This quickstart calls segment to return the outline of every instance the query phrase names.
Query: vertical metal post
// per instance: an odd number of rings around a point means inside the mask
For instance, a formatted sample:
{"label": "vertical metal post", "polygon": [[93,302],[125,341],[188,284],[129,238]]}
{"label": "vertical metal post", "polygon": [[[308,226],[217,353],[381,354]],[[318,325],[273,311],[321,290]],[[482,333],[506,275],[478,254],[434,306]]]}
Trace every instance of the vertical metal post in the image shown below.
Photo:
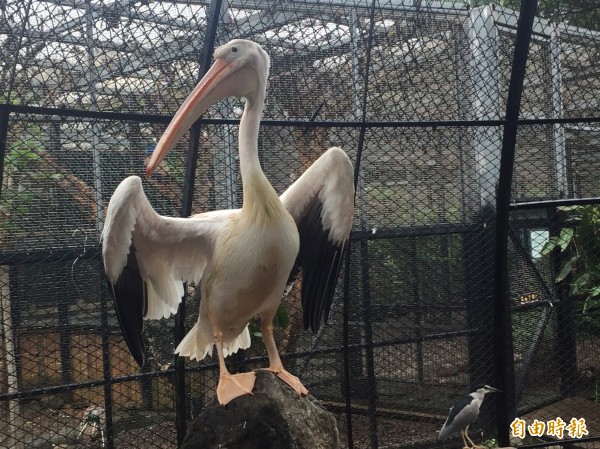
{"label": "vertical metal post", "polygon": [[[195,179],[201,130],[199,120],[191,126],[188,145],[182,203],[180,215],[187,218],[191,213]],[[185,358],[175,356],[175,390],[176,426],[178,446],[181,446],[187,430],[186,417]],[[222,0],[212,0],[209,7],[209,12],[207,16],[207,28],[202,52],[199,59],[200,63],[198,78],[198,82],[209,69],[213,53],[221,8]],[[175,321],[175,345],[178,345],[185,335],[185,295],[179,306]]]}
{"label": "vertical metal post", "polygon": [[[369,431],[372,449],[378,449],[378,439],[376,413],[377,409],[377,390],[373,349],[373,339],[371,309],[371,299],[370,276],[368,263],[369,259],[368,241],[364,238],[360,243],[360,253],[363,296],[363,305],[362,309],[364,322],[366,352]],[[374,28],[376,0],[372,0],[370,11],[369,30],[367,41],[364,69],[364,80],[362,88],[362,96],[360,104],[360,117],[362,124],[360,128],[357,149],[357,153],[355,165],[354,182],[357,191],[361,190],[362,181],[361,160],[364,147],[366,128],[366,117],[371,55]],[[360,226],[362,230],[367,229],[366,215],[361,204],[361,195],[356,195],[359,206]],[[359,50],[356,46],[355,58]],[[356,38],[352,41],[357,44]]]}
{"label": "vertical metal post", "polygon": [[[17,393],[19,389],[18,382],[19,376],[16,351],[17,347],[15,336],[13,321],[13,314],[11,302],[10,275],[10,267],[7,265],[0,265],[0,331],[3,337],[1,341],[4,343],[4,361],[6,368],[7,390],[9,394]],[[7,446],[16,449],[21,449],[24,443],[17,441],[14,437],[18,429],[22,424],[20,408],[20,404],[18,399],[11,399],[8,403],[8,420],[7,431],[10,438],[5,442]]]}
{"label": "vertical metal post", "polygon": [[352,248],[352,240],[349,239],[346,251],[344,276],[343,283],[344,287],[343,298],[343,347],[344,373],[343,392],[345,397],[346,419],[346,428],[348,449],[354,449],[352,427],[352,403],[351,396],[352,392],[351,387],[350,362],[350,354],[349,345],[350,341],[349,334],[349,318],[350,296],[350,256]]}
{"label": "vertical metal post", "polygon": [[355,120],[360,120],[363,116],[363,107],[360,92],[361,92],[360,77],[360,59],[359,55],[360,47],[359,43],[360,37],[360,24],[357,17],[356,10],[352,10],[350,18],[351,25],[350,27],[351,41],[352,57],[353,95]]}
{"label": "vertical metal post", "polygon": [[[102,191],[101,168],[101,164],[99,148],[100,141],[99,136],[100,129],[96,121],[92,121],[92,161],[94,177],[94,187],[96,207],[96,223],[97,237],[99,242],[102,231],[103,225],[103,212],[104,214]],[[94,19],[91,1],[87,0],[85,8],[86,26],[87,62],[88,67],[87,74],[87,80],[91,98],[91,110],[97,110],[97,100],[95,84],[97,76],[96,73],[94,43]]]}
{"label": "vertical metal post", "polygon": [[[558,119],[563,119],[562,82],[561,51],[561,36],[558,22],[553,25],[553,29],[550,36],[549,45],[552,91],[551,90],[552,117]],[[553,140],[555,164],[557,189],[558,198],[567,198],[569,194],[569,189],[567,173],[567,163],[564,133],[564,125],[556,122],[553,126]]]}
{"label": "vertical metal post", "polygon": [[[471,77],[473,81],[475,97],[473,101],[473,117],[482,120],[492,120],[500,118],[499,103],[500,105],[498,60],[497,56],[498,34],[495,24],[493,8],[490,5],[478,8],[473,8],[470,13],[469,28],[468,34],[472,58],[470,66]],[[475,150],[477,185],[481,208],[493,203],[496,183],[498,178],[498,170],[501,147],[501,137],[500,130],[495,127],[475,127],[473,134],[473,146]]]}
{"label": "vertical metal post", "polygon": [[[355,379],[362,374],[362,369],[359,364],[355,364],[352,359],[356,359],[356,354],[354,350],[351,358],[349,346],[351,342],[350,327],[349,323],[350,317],[350,288],[352,241],[350,239],[349,241],[346,255],[344,277],[344,297],[343,320],[344,370],[344,391],[346,406],[346,425],[347,443],[349,449],[354,449],[352,418],[352,397],[355,392],[351,387],[353,378]],[[353,91],[355,119],[359,119],[362,115],[360,97],[360,85],[359,48],[359,24],[356,12],[353,8],[351,12],[350,23],[353,74]],[[355,164],[354,182],[355,190],[355,204],[360,196],[358,193],[358,181],[360,177],[360,168],[362,148],[358,148]],[[355,334],[352,338],[356,344],[357,337]],[[359,374],[355,371],[360,370]],[[360,343],[360,337],[357,342]]]}
{"label": "vertical metal post", "polygon": [[[101,344],[103,361],[104,395],[105,422],[106,448],[114,449],[113,408],[113,404],[111,378],[110,347],[108,321],[108,312],[107,295],[102,286],[100,290],[101,300]],[[92,122],[92,160],[94,176],[94,187],[96,207],[96,229],[98,242],[101,236],[103,225],[103,207],[100,154],[98,149],[99,143],[99,128],[96,122]],[[91,0],[87,0],[85,4],[86,37],[87,49],[87,62],[88,66],[87,75],[88,86],[90,90],[92,109],[96,109],[97,103],[96,94],[94,85],[96,80],[95,55],[94,48],[94,20]]]}
{"label": "vertical metal post", "polygon": [[[358,20],[356,10],[352,10],[350,18],[351,47],[352,55],[352,67],[353,111],[355,120],[359,121],[362,116],[361,79],[359,58],[360,46],[360,24]],[[361,333],[357,327],[356,320],[354,320],[353,329],[349,334],[348,343],[357,349],[352,350],[349,366],[349,377],[356,380],[361,378],[364,374],[364,368],[361,345],[362,342]],[[355,203],[359,211],[359,215],[361,218],[361,226],[364,225],[364,212],[362,196],[363,184],[362,171],[355,167]],[[356,305],[351,312],[348,310],[349,316],[361,316],[356,310]],[[360,164],[360,156],[357,156],[356,167]],[[357,389],[353,389],[350,394],[354,395],[357,394]],[[349,307],[353,302],[349,300]]]}
{"label": "vertical metal post", "polygon": [[513,355],[511,314],[510,303],[508,299],[508,277],[507,273],[508,259],[509,216],[511,192],[520,105],[531,36],[537,1],[522,1],[517,28],[516,40],[506,108],[506,122],[504,128],[496,204],[496,220],[494,298],[495,365],[496,385],[504,392],[496,402],[497,422],[497,439],[500,446],[508,446],[510,442],[509,433],[511,418],[515,413],[515,385]]}
{"label": "vertical metal post", "polygon": [[[0,332],[3,336],[6,370],[6,375],[8,386],[7,392],[10,394],[18,392],[18,376],[15,339],[14,332],[11,299],[10,278],[8,265],[2,265],[0,268]],[[7,150],[7,140],[9,121],[9,109],[0,105],[0,197],[3,193],[2,190],[5,186],[3,177],[4,171],[5,158]],[[8,416],[9,420],[7,428],[9,435],[16,435],[16,431],[21,423],[20,405],[18,400],[10,400],[8,404]],[[8,446],[16,447],[14,449],[21,449],[23,444],[9,438],[6,442]]]}
{"label": "vertical metal post", "polygon": [[[216,132],[219,146],[223,145],[224,148],[217,148],[213,155],[214,159],[213,165],[215,168],[213,176],[215,180],[215,187],[213,190],[216,201],[216,208],[221,209],[234,209],[237,205],[237,172],[236,168],[237,140],[236,134],[234,131],[235,125],[229,124],[220,125]],[[233,103],[231,99],[225,99],[219,109],[221,117],[225,118]]]}
{"label": "vertical metal post", "polygon": [[[477,226],[472,230],[464,235],[463,248],[465,268],[464,281],[466,297],[466,317],[467,327],[471,333],[467,336],[470,383],[488,383],[492,384],[494,356],[494,335],[490,325],[494,315],[494,252],[495,210],[491,204],[480,208],[473,220]],[[478,423],[485,429],[494,428],[495,417],[486,400],[480,412]]]}
{"label": "vertical metal post", "polygon": [[7,145],[7,140],[9,121],[9,111],[7,107],[0,105],[0,196],[2,193],[1,191],[4,185],[4,167]]}
{"label": "vertical metal post", "polygon": [[417,325],[415,331],[415,335],[418,340],[415,344],[416,348],[417,376],[418,382],[422,384],[424,377],[423,348],[423,342],[421,339],[422,334],[421,330],[422,322],[423,303],[420,291],[420,270],[417,262],[418,250],[418,243],[416,235],[409,238],[410,247],[409,252],[409,256],[412,261],[411,268],[413,286],[412,287],[413,297],[415,312],[415,321]]}
{"label": "vertical metal post", "polygon": [[360,241],[360,261],[363,295],[362,313],[364,324],[366,355],[367,382],[369,429],[372,449],[378,449],[377,421],[376,419],[377,407],[377,385],[375,373],[374,348],[371,311],[372,305],[369,266],[369,257],[368,242],[365,238]]}
{"label": "vertical metal post", "polygon": [[[181,209],[181,216],[186,217],[191,214],[195,177],[198,155],[200,131],[200,124],[197,120],[190,129],[190,133],[187,153],[185,177],[183,189],[183,197]],[[201,79],[210,67],[215,44],[216,36],[221,8],[222,0],[212,0],[209,7],[209,12],[207,16],[207,25],[205,38],[202,52],[199,58],[200,66],[197,81]]]}
{"label": "vertical metal post", "polygon": [[[466,37],[462,25],[456,25],[452,26],[453,34],[453,46],[454,50],[453,55],[454,81],[457,85],[455,92],[455,99],[458,106],[458,115],[460,119],[464,119],[468,118],[471,107],[471,98],[464,86],[464,79],[468,77],[468,58],[465,57],[463,43]],[[472,180],[467,174],[467,171],[472,164],[468,149],[471,145],[471,131],[467,128],[456,128],[458,135],[458,153],[460,164],[460,186],[462,206],[461,218],[466,222],[468,219],[468,199],[474,197],[474,188]]]}
{"label": "vertical metal post", "polygon": [[104,282],[99,282],[100,286],[100,302],[101,308],[100,313],[101,325],[100,323],[101,335],[101,340],[103,359],[103,375],[105,382],[104,387],[105,407],[105,425],[106,449],[114,449],[113,407],[111,378],[112,379],[110,359],[109,322],[109,305],[108,294]]}
{"label": "vertical metal post", "polygon": [[[238,151],[237,148],[237,133],[234,132],[235,125],[229,124],[219,125],[219,127],[216,131],[219,142],[223,143],[224,149],[218,149],[214,154],[214,161],[213,166],[217,168],[213,175],[216,188],[212,189],[216,199],[216,207],[220,209],[231,209],[237,207],[237,169],[236,164]],[[223,31],[215,39],[215,43],[221,44],[229,41],[231,38],[228,27],[230,19],[227,13],[228,4],[226,2],[222,4],[219,14],[221,18],[221,22],[225,24]],[[219,110],[221,117],[226,118],[227,113],[231,110],[234,103],[232,99],[227,98],[221,102]]]}
{"label": "vertical metal post", "polygon": [[[59,340],[61,369],[61,379],[64,385],[69,385],[72,381],[71,350],[71,336],[69,328],[69,315],[68,296],[64,295],[59,301],[57,306],[58,310],[58,324]],[[73,396],[73,392],[68,390],[63,393],[66,402],[70,402]]]}
{"label": "vertical metal post", "polygon": [[[468,337],[468,348],[470,383],[491,382],[493,371],[494,334],[486,323],[493,319],[494,309],[494,247],[495,213],[493,201],[495,196],[499,162],[501,155],[501,132],[499,127],[482,127],[474,127],[472,134],[472,143],[475,153],[477,211],[473,221],[478,225],[475,230],[464,236],[464,247],[466,300],[466,316],[468,329],[472,331]],[[481,7],[473,8],[470,12],[467,35],[471,57],[469,67],[470,78],[474,87],[474,95],[471,114],[474,118],[486,120],[500,119],[500,103],[498,57],[498,31],[495,23],[494,10],[488,5]],[[486,429],[492,427],[496,417],[485,402],[478,419],[479,424]]]}

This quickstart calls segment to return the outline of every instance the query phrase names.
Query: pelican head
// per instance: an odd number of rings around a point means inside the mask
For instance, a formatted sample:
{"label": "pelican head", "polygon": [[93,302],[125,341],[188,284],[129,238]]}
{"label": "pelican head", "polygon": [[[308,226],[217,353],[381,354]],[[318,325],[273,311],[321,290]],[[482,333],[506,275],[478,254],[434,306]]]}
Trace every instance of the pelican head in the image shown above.
{"label": "pelican head", "polygon": [[257,102],[257,96],[262,95],[260,102],[264,100],[270,63],[269,55],[256,43],[242,39],[235,39],[215,50],[214,57],[215,61],[209,70],[186,99],[176,113],[160,139],[146,168],[146,173],[149,177],[171,149],[196,120],[218,101],[228,97],[247,98],[247,107]]}

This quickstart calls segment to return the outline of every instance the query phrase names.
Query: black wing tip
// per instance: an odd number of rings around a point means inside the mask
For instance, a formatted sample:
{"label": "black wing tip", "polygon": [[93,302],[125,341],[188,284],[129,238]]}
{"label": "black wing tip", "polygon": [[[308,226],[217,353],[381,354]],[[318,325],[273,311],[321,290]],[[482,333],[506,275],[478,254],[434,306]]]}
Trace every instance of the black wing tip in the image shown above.
{"label": "black wing tip", "polygon": [[321,322],[327,324],[343,258],[345,244],[336,244],[329,239],[329,232],[324,229],[322,223],[322,211],[323,205],[321,201],[315,201],[304,219],[298,224],[301,244],[298,258],[302,268],[302,290],[303,322],[305,330],[310,328],[313,333],[318,333],[321,328]]}
{"label": "black wing tip", "polygon": [[128,256],[127,263],[114,285],[107,277],[107,283],[112,297],[115,310],[122,334],[132,356],[141,369],[146,362],[145,353],[145,346],[143,338],[143,317],[145,312],[146,296],[144,282],[140,273],[135,254],[135,250],[132,246]]}
{"label": "black wing tip", "polygon": [[[131,310],[127,307],[123,305],[121,300],[117,299],[117,294],[114,286],[107,277],[107,283],[112,297],[115,310],[123,338],[132,356],[139,367],[142,368],[145,363],[145,346],[141,330],[137,330],[140,324],[136,318],[137,317],[131,316]],[[142,321],[141,325],[143,330],[143,318],[139,321]]]}
{"label": "black wing tip", "polygon": [[145,354],[144,356],[145,349],[143,346],[140,350],[139,354],[136,354],[132,353],[132,355],[137,364],[138,364],[139,368],[143,368],[143,367],[145,364]]}

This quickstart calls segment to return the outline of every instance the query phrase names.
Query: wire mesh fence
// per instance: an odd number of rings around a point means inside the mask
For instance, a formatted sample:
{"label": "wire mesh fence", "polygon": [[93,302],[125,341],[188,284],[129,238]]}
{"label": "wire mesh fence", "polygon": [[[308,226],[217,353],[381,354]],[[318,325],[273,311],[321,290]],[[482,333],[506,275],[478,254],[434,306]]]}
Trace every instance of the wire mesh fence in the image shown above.
{"label": "wire mesh fence", "polygon": [[[284,311],[276,324],[276,340],[287,366],[337,418],[344,448],[460,447],[460,435],[441,442],[436,438],[451,406],[473,384],[498,382],[498,362],[503,359],[505,392],[486,398],[470,437],[492,448],[502,431],[512,434],[512,445],[553,444],[572,437],[588,438],[576,447],[600,448],[600,295],[598,226],[600,107],[600,44],[599,7],[592,4],[586,14],[576,9],[541,10],[534,24],[526,71],[512,184],[510,221],[506,334],[500,337],[495,326],[496,304],[494,298],[496,200],[509,81],[513,66],[518,12],[508,8],[457,3],[386,1],[150,1],[8,0],[0,3],[0,146],[3,170],[0,203],[0,447],[175,448],[184,426],[214,397],[219,368],[215,358],[185,363],[182,386],[173,354],[177,326],[189,329],[196,320],[201,291],[194,284],[186,286],[186,313],[181,324],[174,319],[146,322],[147,363],[139,369],[124,343],[105,283],[99,241],[109,197],[127,175],[141,175],[150,204],[161,214],[172,216],[241,206],[237,127],[244,103],[233,99],[220,102],[201,121],[199,137],[186,135],[151,178],[143,176],[144,166],[162,132],[211,59],[210,47],[238,37],[259,42],[272,57],[267,100],[259,141],[261,165],[277,192],[283,192],[328,146],[340,146],[352,158],[357,174],[356,210],[349,251],[328,324],[316,334],[303,330],[299,285],[283,300]],[[250,370],[267,364],[262,340],[254,335],[252,347],[228,359],[232,370]],[[508,408],[514,427],[501,430],[495,425],[498,406]],[[185,177],[196,142],[198,150],[193,185]]]}

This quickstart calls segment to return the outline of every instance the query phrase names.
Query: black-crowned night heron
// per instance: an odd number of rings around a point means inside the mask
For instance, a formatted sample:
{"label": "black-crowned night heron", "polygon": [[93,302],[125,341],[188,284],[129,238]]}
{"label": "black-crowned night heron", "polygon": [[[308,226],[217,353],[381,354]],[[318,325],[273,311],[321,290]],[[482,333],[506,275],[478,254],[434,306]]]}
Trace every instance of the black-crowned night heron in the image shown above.
{"label": "black-crowned night heron", "polygon": [[[464,449],[484,448],[481,446],[476,446],[468,436],[467,431],[468,427],[476,420],[479,414],[480,407],[487,393],[501,392],[499,389],[483,384],[476,384],[470,390],[470,392],[457,401],[451,409],[448,417],[439,434],[439,440],[444,439],[460,431],[464,444]],[[468,447],[467,439],[473,445]]]}

